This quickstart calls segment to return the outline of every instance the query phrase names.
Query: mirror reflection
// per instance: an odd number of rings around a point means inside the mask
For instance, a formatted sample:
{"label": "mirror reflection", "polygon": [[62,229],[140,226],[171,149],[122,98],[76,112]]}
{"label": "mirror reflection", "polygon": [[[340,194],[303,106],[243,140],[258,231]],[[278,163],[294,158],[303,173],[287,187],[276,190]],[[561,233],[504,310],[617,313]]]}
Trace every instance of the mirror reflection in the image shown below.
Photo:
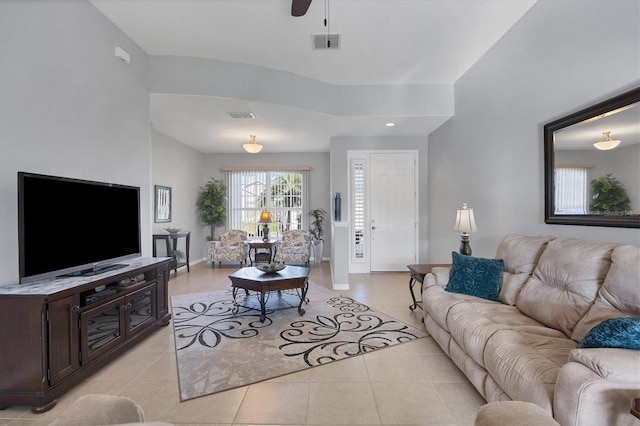
{"label": "mirror reflection", "polygon": [[640,158],[640,104],[636,103],[564,128],[554,132],[554,144],[555,168],[554,177],[555,187],[554,214],[565,214],[640,215],[640,169],[638,165]]}
{"label": "mirror reflection", "polygon": [[640,88],[619,96],[545,125],[544,132],[545,139],[546,223],[636,227],[640,227]]}

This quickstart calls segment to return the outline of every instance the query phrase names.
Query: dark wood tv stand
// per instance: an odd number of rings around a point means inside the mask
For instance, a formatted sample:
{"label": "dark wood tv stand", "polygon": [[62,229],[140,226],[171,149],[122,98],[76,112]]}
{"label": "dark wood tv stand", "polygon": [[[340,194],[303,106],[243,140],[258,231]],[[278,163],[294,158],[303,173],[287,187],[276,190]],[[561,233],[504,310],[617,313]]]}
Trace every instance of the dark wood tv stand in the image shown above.
{"label": "dark wood tv stand", "polygon": [[168,324],[171,317],[168,306],[168,284],[170,258],[141,258],[128,261],[129,266],[90,277],[61,278],[18,285],[0,286],[0,410],[15,405],[28,405],[34,413],[41,413],[55,406],[58,397],[153,332],[157,328]]}

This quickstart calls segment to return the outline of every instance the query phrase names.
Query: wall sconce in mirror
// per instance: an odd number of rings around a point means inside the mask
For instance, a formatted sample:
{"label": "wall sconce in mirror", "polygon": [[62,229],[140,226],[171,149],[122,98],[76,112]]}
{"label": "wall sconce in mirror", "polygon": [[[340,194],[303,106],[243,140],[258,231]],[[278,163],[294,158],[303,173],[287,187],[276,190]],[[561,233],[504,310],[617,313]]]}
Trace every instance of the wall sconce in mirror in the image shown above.
{"label": "wall sconce in mirror", "polygon": [[155,191],[154,202],[154,222],[157,223],[171,222],[171,187],[155,185],[154,187]]}
{"label": "wall sconce in mirror", "polygon": [[[544,125],[545,223],[550,224],[579,225],[640,228],[640,87],[624,93]],[[594,144],[594,135],[602,135],[602,139]]]}

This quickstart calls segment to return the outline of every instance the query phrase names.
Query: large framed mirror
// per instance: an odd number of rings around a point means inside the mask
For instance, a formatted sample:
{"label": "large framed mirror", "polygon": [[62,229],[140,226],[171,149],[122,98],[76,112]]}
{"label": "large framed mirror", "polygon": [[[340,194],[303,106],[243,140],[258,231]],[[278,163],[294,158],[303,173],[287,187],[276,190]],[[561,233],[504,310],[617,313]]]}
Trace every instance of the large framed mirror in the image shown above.
{"label": "large framed mirror", "polygon": [[583,225],[640,228],[640,87],[544,125],[545,187],[545,222],[550,224]]}

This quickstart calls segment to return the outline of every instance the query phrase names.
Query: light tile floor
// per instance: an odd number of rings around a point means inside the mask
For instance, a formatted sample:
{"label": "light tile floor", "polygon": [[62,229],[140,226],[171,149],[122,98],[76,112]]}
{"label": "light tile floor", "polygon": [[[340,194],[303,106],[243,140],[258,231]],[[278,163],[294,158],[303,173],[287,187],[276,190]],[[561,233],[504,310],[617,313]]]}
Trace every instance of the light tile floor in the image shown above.
{"label": "light tile floor", "polygon": [[[77,398],[87,393],[102,393],[128,396],[143,406],[147,420],[164,421],[182,425],[277,425],[472,425],[477,411],[484,401],[464,376],[430,337],[255,384],[180,403],[172,326],[168,326],[158,331],[63,396],[52,410],[38,415],[31,413],[29,407],[11,407],[0,411],[0,425],[46,425]],[[409,311],[411,300],[408,288],[408,272],[360,274],[350,276],[350,291],[342,293],[413,326],[423,328],[420,310]],[[204,263],[193,265],[189,274],[184,267],[169,282],[169,295],[224,289],[230,285],[228,275],[237,269],[231,266],[213,267]],[[310,280],[331,289],[331,275],[328,261],[311,267]]]}

